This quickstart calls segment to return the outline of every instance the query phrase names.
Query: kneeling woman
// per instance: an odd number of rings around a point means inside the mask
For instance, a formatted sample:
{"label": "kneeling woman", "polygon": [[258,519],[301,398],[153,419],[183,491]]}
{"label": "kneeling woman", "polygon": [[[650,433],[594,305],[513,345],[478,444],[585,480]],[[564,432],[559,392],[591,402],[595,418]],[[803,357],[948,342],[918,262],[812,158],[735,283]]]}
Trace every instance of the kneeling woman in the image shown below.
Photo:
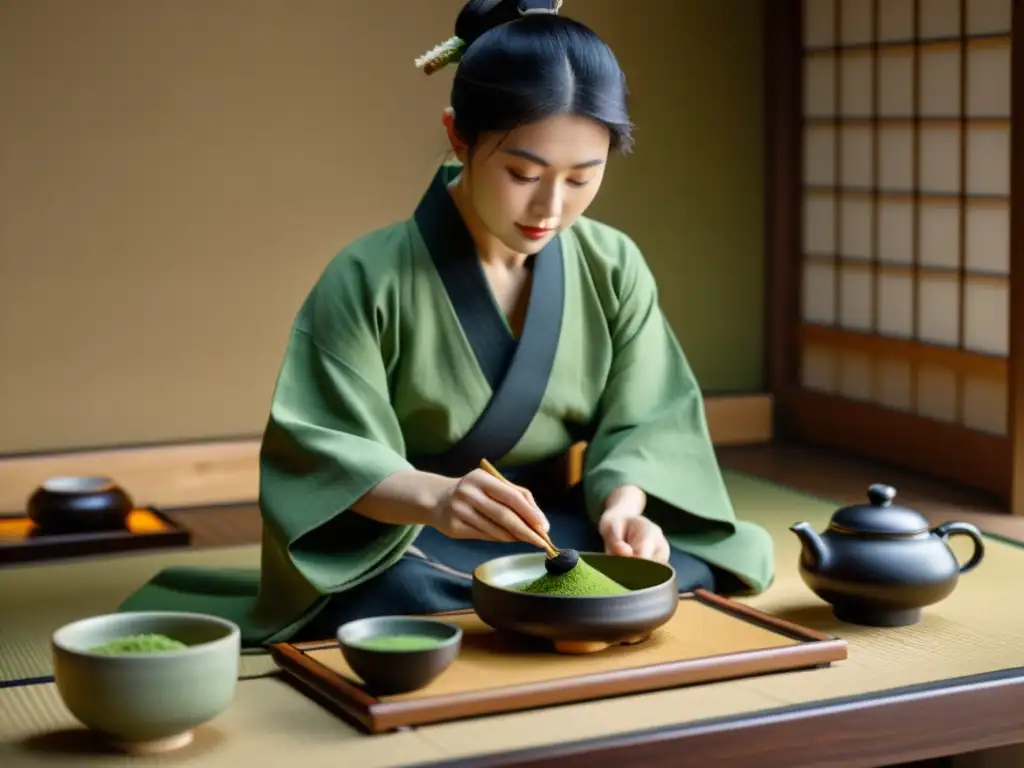
{"label": "kneeling woman", "polygon": [[[261,453],[260,503],[265,523],[259,595],[246,623],[246,643],[330,637],[342,622],[370,615],[431,612],[470,607],[470,572],[482,561],[543,546],[531,525],[546,527],[557,546],[665,560],[675,567],[682,590],[759,591],[772,579],[772,542],[765,531],[734,516],[708,433],[700,389],[658,305],[654,277],[631,238],[583,215],[600,188],[610,152],[629,150],[630,132],[624,76],[611,50],[587,27],[555,13],[555,2],[473,0],[461,11],[452,40],[419,63],[430,71],[445,63],[456,66],[450,106],[443,117],[458,164],[441,168],[410,219],[363,236],[332,259],[297,314],[279,375]],[[583,480],[570,490],[544,479],[568,447],[584,441]],[[506,485],[478,467],[487,458],[527,493]]]}

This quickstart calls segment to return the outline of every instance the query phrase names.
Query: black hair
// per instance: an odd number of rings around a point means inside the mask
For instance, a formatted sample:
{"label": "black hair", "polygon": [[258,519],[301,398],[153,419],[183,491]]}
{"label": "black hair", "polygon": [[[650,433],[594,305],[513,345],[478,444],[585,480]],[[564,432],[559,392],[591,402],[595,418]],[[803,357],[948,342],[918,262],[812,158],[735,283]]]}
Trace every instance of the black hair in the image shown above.
{"label": "black hair", "polygon": [[456,20],[455,34],[467,44],[456,70],[451,93],[455,133],[472,148],[483,132],[508,130],[557,115],[569,114],[587,117],[606,126],[610,133],[611,149],[626,153],[632,148],[632,127],[628,111],[626,82],[621,67],[610,47],[586,25],[563,16],[546,13],[521,15],[520,8],[550,7],[546,0],[469,0]]}

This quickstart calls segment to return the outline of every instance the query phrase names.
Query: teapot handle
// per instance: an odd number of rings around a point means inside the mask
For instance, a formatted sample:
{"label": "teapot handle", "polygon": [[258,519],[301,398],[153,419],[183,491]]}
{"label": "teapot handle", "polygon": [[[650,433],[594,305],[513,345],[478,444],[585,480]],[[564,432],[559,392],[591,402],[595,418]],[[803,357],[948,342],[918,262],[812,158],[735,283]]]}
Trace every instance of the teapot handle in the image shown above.
{"label": "teapot handle", "polygon": [[973,552],[967,563],[960,566],[959,571],[962,574],[974,569],[983,559],[985,551],[984,540],[978,528],[971,524],[964,522],[947,522],[937,526],[931,531],[941,537],[948,546],[947,538],[957,535],[967,535],[973,540],[974,546]]}

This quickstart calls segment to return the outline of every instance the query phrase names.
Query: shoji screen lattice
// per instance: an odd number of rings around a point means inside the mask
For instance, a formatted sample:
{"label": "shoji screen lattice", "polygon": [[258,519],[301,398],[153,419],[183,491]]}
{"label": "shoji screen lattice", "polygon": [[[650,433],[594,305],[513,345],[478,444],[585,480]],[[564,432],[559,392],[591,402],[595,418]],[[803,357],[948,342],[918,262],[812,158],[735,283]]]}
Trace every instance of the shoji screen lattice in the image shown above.
{"label": "shoji screen lattice", "polygon": [[1007,433],[1007,364],[1009,329],[1010,136],[1011,0],[805,0],[803,75],[803,220],[801,322],[799,330],[802,388],[995,435]]}

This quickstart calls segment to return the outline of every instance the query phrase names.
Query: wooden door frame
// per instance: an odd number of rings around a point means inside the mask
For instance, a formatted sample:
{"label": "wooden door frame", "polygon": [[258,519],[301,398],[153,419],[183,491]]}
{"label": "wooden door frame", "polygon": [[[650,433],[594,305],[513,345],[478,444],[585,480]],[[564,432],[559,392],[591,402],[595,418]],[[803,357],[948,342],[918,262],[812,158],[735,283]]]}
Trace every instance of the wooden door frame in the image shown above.
{"label": "wooden door frame", "polygon": [[775,436],[784,439],[792,438],[790,384],[799,380],[799,352],[795,331],[800,321],[801,270],[797,251],[794,246],[801,241],[802,148],[801,141],[802,83],[802,45],[803,33],[802,0],[766,0],[764,4],[763,49],[765,160],[765,213],[764,224],[765,274],[766,380],[773,399]]}
{"label": "wooden door frame", "polygon": [[[794,408],[800,375],[801,265],[803,174],[802,118],[803,0],[770,0],[764,3],[765,181],[765,371],[767,386],[773,397],[775,413],[774,433],[781,439],[801,439],[810,432],[822,446],[845,449],[884,462],[927,473],[955,452],[963,459],[945,475],[945,479],[969,485],[982,485],[997,495],[1010,513],[1024,514],[1024,217],[1011,203],[1024,195],[1024,152],[1015,151],[1024,145],[1024,122],[1011,120],[1010,327],[1007,437],[999,438],[945,424],[932,424],[916,416],[865,403],[842,402],[843,413],[858,413],[864,418],[836,418],[835,397],[800,392],[801,401],[815,400],[814,414]],[[1011,115],[1024,114],[1024,46],[1011,45]],[[1024,24],[1024,0],[1012,0],[1014,30]]]}
{"label": "wooden door frame", "polygon": [[[1010,174],[1011,211],[1010,220],[1010,328],[1009,351],[1009,415],[1008,422],[1011,445],[1011,487],[1009,497],[1009,511],[1016,515],[1024,514],[1024,216],[1014,209],[1014,200],[1024,200],[1024,121],[1011,119],[1016,115],[1024,115],[1024,46],[1011,43],[1011,85]],[[1012,0],[1012,30],[1024,29],[1024,0]]]}

